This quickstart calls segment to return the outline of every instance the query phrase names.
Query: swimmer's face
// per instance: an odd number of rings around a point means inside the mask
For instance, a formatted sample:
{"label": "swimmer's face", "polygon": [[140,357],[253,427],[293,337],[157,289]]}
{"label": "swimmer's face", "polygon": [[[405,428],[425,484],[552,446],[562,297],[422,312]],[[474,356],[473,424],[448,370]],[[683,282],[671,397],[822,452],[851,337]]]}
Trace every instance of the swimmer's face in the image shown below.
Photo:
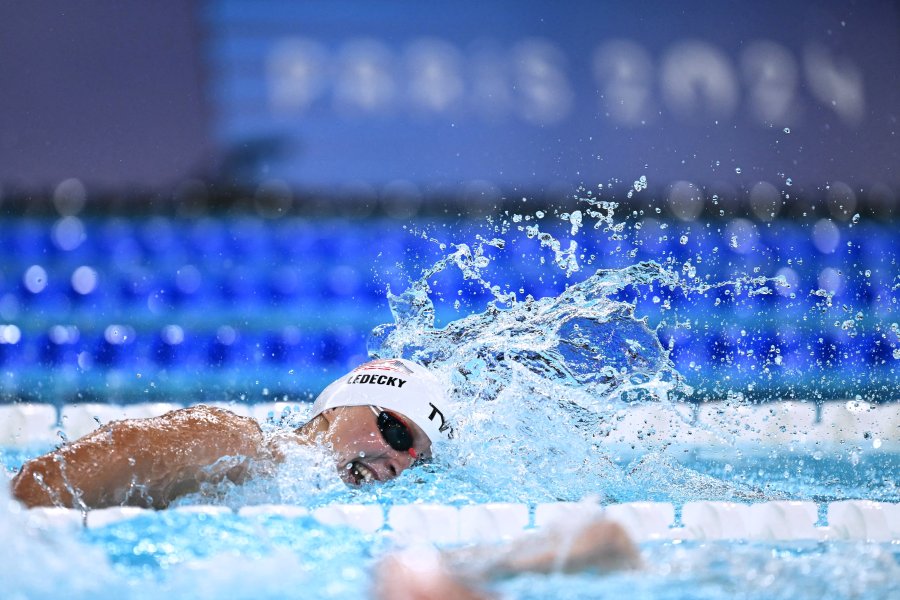
{"label": "swimmer's face", "polygon": [[[377,417],[368,405],[330,409],[323,414],[329,423],[326,439],[332,448],[340,476],[347,484],[354,485],[376,481],[386,481],[394,478],[414,463],[416,459],[407,451],[399,451],[391,448],[377,427]],[[423,430],[409,420],[401,416],[402,420],[409,428],[413,437],[413,446],[416,456],[423,458],[430,458],[431,443]]]}

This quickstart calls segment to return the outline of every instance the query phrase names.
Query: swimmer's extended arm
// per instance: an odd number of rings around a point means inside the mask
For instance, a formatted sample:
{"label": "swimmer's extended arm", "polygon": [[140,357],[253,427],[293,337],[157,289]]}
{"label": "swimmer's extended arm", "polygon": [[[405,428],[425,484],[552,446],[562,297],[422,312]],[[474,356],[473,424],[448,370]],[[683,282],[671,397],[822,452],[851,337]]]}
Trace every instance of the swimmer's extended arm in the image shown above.
{"label": "swimmer's extended arm", "polygon": [[569,573],[592,569],[603,572],[640,567],[640,558],[635,545],[622,527],[611,521],[596,519],[563,528],[553,528],[548,532],[524,535],[504,546],[480,545],[443,552],[431,558],[419,553],[388,555],[376,569],[375,593],[382,600],[420,600],[449,598],[482,599],[491,597],[477,587],[480,583],[528,572],[544,573],[559,572]]}
{"label": "swimmer's extended arm", "polygon": [[238,416],[226,410],[201,405],[169,412],[159,417],[112,422],[77,440],[45,455],[26,462],[12,483],[13,495],[27,506],[57,506],[97,508],[127,504],[147,507],[162,508],[179,495],[197,490],[202,482],[222,480],[225,476],[237,482],[246,474],[248,462],[264,454],[263,436],[257,423],[252,419]]}
{"label": "swimmer's extended arm", "polygon": [[524,535],[503,546],[490,545],[476,546],[444,552],[444,561],[455,570],[473,579],[495,579],[527,572],[543,573],[560,572],[570,573],[591,569],[603,572],[637,567],[641,562],[635,545],[624,529],[617,523],[605,519],[595,518],[584,521],[549,527],[545,530]]}

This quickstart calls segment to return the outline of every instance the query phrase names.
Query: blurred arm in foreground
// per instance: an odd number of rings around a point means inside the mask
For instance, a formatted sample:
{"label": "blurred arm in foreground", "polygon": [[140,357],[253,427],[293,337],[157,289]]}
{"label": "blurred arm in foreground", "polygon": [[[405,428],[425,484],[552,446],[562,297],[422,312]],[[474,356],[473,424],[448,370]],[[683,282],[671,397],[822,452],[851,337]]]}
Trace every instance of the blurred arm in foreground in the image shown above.
{"label": "blurred arm in foreground", "polygon": [[433,553],[416,550],[388,555],[375,568],[375,596],[381,600],[426,600],[450,598],[469,600],[491,598],[490,594],[481,588],[492,581],[524,573],[573,573],[588,570],[594,570],[603,573],[618,570],[638,568],[641,563],[636,546],[621,526],[613,522],[600,519],[593,519],[586,522],[553,528],[546,532],[528,533],[503,546],[490,544]]}

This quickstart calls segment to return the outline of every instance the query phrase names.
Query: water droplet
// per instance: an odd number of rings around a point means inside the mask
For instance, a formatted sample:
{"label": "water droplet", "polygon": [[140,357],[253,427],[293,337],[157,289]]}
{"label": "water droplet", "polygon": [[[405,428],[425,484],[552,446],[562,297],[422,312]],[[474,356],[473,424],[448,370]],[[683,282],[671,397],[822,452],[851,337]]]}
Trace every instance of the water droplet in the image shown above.
{"label": "water droplet", "polygon": [[789,134],[791,132],[790,129],[791,128],[785,127],[783,130],[785,134]]}
{"label": "water droplet", "polygon": [[735,173],[737,174],[741,174],[742,170],[740,167],[736,167],[735,169]]}

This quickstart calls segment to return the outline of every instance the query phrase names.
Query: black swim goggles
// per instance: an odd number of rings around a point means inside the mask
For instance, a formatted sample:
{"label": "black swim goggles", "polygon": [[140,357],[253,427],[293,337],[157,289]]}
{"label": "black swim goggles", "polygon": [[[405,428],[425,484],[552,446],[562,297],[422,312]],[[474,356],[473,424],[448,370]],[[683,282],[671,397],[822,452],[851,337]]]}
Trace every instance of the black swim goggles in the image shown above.
{"label": "black swim goggles", "polygon": [[379,430],[386,443],[394,450],[407,453],[414,459],[418,458],[418,454],[413,445],[413,434],[410,428],[402,418],[377,406],[370,406],[370,408],[377,417],[376,422]]}

